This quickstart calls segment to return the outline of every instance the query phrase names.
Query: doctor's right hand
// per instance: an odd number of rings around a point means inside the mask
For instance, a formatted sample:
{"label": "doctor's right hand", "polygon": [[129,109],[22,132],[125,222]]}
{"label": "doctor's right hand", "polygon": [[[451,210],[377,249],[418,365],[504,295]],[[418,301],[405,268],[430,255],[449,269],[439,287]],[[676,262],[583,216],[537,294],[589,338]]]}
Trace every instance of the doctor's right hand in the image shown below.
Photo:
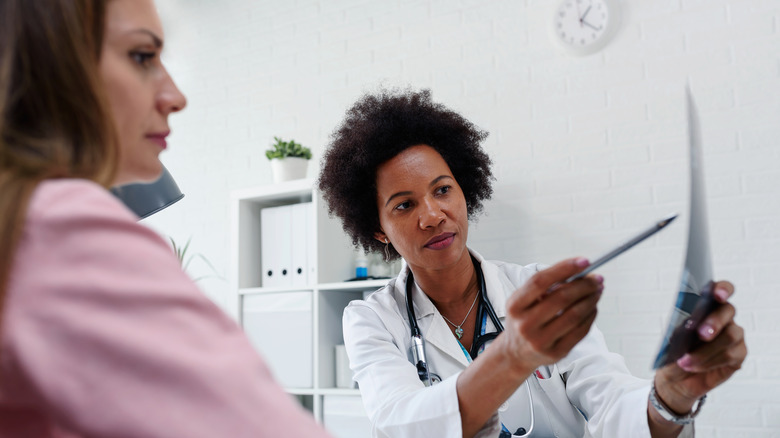
{"label": "doctor's right hand", "polygon": [[525,372],[531,372],[540,366],[552,364],[565,357],[576,344],[587,335],[597,315],[597,305],[603,289],[603,277],[597,274],[590,274],[581,279],[568,283],[562,283],[568,278],[586,268],[590,264],[587,259],[579,257],[565,260],[535,274],[522,286],[511,295],[507,302],[507,315],[504,323],[505,329],[502,344],[505,350],[505,354]]}

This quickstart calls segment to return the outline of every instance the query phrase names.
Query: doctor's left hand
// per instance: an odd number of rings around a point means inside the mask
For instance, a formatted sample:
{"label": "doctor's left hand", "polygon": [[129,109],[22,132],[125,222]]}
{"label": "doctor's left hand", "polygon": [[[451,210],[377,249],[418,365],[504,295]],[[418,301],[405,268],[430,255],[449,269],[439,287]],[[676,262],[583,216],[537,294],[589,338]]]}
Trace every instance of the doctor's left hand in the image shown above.
{"label": "doctor's left hand", "polygon": [[734,292],[734,286],[725,280],[714,284],[714,295],[720,306],[702,322],[698,330],[700,338],[706,342],[697,349],[684,355],[676,362],[659,369],[654,377],[657,393],[666,404],[676,412],[683,414],[690,411],[696,401],[708,392],[727,380],[740,368],[747,354],[743,328],[734,322],[735,308],[727,301]]}

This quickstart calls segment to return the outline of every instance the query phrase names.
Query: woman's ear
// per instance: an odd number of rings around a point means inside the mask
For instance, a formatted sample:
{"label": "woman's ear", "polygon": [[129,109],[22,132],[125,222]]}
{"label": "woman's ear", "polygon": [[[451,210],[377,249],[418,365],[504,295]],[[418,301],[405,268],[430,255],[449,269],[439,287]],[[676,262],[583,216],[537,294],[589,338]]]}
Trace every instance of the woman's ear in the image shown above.
{"label": "woman's ear", "polygon": [[387,243],[387,238],[386,234],[381,231],[378,231],[374,233],[374,238],[382,243]]}

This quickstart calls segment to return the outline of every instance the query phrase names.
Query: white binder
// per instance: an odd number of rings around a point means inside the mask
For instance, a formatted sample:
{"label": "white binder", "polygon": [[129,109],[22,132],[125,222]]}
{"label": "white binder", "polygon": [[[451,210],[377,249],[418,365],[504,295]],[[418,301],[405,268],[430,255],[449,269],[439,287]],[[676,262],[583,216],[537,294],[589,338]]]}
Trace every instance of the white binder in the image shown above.
{"label": "white binder", "polygon": [[288,287],[292,286],[291,250],[292,206],[266,207],[261,212],[261,265],[263,272],[262,287]]}
{"label": "white binder", "polygon": [[261,211],[261,256],[262,282],[262,287],[276,287],[279,283],[278,279],[279,275],[275,264],[277,260],[277,254],[274,253],[277,246],[275,229],[276,225],[276,208],[264,208]]}
{"label": "white binder", "polygon": [[305,288],[308,284],[309,243],[313,237],[309,234],[308,223],[309,223],[308,216],[310,209],[306,207],[311,205],[311,202],[291,205],[291,229],[290,233],[291,237],[291,286],[298,288]]}
{"label": "white binder", "polygon": [[305,203],[305,211],[307,235],[307,242],[306,249],[308,262],[307,263],[308,270],[307,279],[309,284],[315,284],[319,282],[317,272],[317,245],[316,214],[313,202]]}
{"label": "white binder", "polygon": [[274,250],[277,255],[277,268],[280,274],[277,287],[288,287],[292,286],[292,250],[291,246],[292,230],[292,205],[273,207],[277,209],[275,221],[276,248]]}

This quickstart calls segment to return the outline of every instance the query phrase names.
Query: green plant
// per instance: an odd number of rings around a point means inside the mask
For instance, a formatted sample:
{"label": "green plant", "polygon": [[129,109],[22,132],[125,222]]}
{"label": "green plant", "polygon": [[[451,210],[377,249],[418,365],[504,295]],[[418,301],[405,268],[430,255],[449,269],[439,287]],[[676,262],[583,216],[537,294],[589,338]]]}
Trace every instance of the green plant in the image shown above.
{"label": "green plant", "polygon": [[268,159],[279,159],[287,157],[298,157],[307,159],[311,159],[312,154],[309,148],[297,143],[292,139],[288,142],[284,141],[278,137],[274,137],[275,141],[271,149],[266,150],[265,154]]}
{"label": "green plant", "polygon": [[171,243],[175,254],[177,257],[183,270],[186,272],[190,264],[194,258],[198,258],[205,262],[214,274],[202,276],[192,279],[196,282],[205,278],[216,277],[222,279],[213,265],[206,257],[199,253],[193,254],[188,254],[188,252],[192,237],[188,238],[187,242],[182,246],[176,243],[176,242],[172,237],[168,237]]}

